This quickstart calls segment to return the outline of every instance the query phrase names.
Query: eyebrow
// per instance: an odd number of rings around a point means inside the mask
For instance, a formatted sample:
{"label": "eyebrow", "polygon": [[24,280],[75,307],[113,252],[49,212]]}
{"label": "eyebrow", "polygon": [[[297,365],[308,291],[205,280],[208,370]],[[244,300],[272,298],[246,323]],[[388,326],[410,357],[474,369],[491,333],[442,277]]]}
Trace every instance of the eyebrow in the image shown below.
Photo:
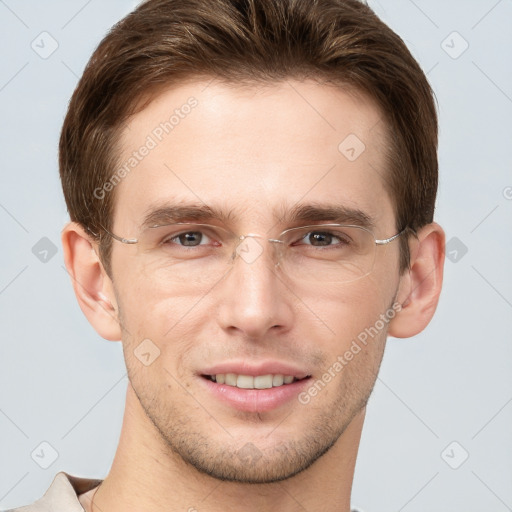
{"label": "eyebrow", "polygon": [[166,205],[151,207],[148,210],[141,225],[142,229],[164,224],[184,222],[190,221],[195,222],[205,222],[215,220],[226,222],[231,220],[233,216],[233,212],[218,208],[212,208],[205,204],[197,203],[173,205]]}
{"label": "eyebrow", "polygon": [[[301,203],[293,206],[290,210],[282,206],[278,212],[274,212],[275,217],[283,224],[318,222],[344,224],[352,224],[370,229],[375,226],[374,220],[367,214],[360,209],[347,207],[343,205],[318,203],[310,204]],[[188,203],[175,205],[167,204],[149,208],[141,225],[142,229],[160,225],[184,222],[192,222],[207,223],[214,220],[226,223],[232,222],[236,217],[236,211],[218,207],[213,207],[200,203]]]}
{"label": "eyebrow", "polygon": [[331,223],[346,224],[352,224],[370,229],[375,226],[375,222],[368,214],[357,208],[352,208],[336,204],[299,204],[294,206],[291,210],[282,216],[291,222],[297,221],[308,222],[315,222],[319,221]]}

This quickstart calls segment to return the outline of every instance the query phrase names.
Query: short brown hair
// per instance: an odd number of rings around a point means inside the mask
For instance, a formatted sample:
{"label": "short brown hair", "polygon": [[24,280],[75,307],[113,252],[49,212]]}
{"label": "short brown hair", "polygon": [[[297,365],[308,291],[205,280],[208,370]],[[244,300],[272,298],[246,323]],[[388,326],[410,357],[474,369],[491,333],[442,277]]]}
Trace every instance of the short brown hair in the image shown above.
{"label": "short brown hair", "polygon": [[[111,238],[100,235],[113,224],[115,190],[100,199],[95,192],[107,182],[119,164],[119,138],[123,122],[143,106],[142,99],[149,98],[163,88],[196,77],[214,77],[233,83],[272,82],[289,78],[310,79],[342,85],[364,93],[374,99],[383,113],[389,136],[385,185],[394,204],[397,230],[408,228],[413,232],[432,221],[437,189],[437,117],[433,92],[423,72],[400,37],[381,21],[367,5],[358,0],[146,0],[112,28],[99,45],[90,59],[71,99],[60,137],[59,154],[60,175],[70,217],[98,236],[103,264],[110,275]],[[409,261],[407,238],[402,236],[400,270],[407,268]]]}

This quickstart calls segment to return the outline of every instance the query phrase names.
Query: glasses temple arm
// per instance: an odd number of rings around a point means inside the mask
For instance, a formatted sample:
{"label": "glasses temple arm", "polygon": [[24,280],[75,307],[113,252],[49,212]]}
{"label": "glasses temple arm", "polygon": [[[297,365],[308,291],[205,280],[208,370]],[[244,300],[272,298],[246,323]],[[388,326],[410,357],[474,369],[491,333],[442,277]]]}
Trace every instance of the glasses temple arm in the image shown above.
{"label": "glasses temple arm", "polygon": [[403,229],[403,230],[389,238],[380,240],[377,240],[376,238],[375,243],[377,245],[383,245],[387,244],[391,242],[403,234],[407,229],[407,227]]}

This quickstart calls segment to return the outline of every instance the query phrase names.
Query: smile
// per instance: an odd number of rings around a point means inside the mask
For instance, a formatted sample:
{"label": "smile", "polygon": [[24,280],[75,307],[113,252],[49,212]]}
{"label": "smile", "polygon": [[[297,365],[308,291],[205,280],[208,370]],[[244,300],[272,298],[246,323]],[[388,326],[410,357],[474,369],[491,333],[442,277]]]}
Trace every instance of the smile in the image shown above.
{"label": "smile", "polygon": [[255,376],[230,373],[224,374],[204,375],[204,377],[219,384],[224,384],[228,386],[235,387],[242,389],[269,389],[275,387],[279,387],[291,384],[297,381],[302,380],[290,375],[276,374],[268,374]]}

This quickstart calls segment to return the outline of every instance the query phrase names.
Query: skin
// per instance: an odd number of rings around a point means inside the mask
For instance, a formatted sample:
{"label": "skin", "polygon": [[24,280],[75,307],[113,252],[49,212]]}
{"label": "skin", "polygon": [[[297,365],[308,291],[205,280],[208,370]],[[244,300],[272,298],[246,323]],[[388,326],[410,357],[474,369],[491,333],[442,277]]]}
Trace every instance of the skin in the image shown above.
{"label": "skin", "polygon": [[[411,242],[411,269],[400,275],[398,242],[379,247],[372,274],[342,286],[302,286],[278,274],[265,241],[263,254],[250,264],[238,258],[226,276],[205,293],[190,285],[168,286],[163,268],[149,262],[139,248],[114,241],[111,277],[106,274],[97,255],[97,247],[77,223],[69,223],[62,236],[66,262],[80,306],[95,330],[107,340],[122,340],[129,379],[122,433],[112,468],[94,497],[94,510],[108,512],[132,510],[177,511],[272,511],[293,512],[301,510],[349,511],[351,487],[366,405],[378,372],[388,334],[397,337],[411,337],[425,328],[435,311],[442,283],[444,232],[436,223],[425,226]],[[299,203],[340,204],[361,210],[375,221],[374,235],[380,239],[396,234],[393,204],[384,187],[386,131],[378,108],[369,98],[310,81],[290,81],[248,87],[199,80],[180,84],[158,95],[146,108],[132,117],[123,131],[121,162],[125,160],[168,115],[194,95],[199,104],[117,186],[113,232],[124,237],[138,237],[138,227],[149,205],[156,203],[198,202],[234,210],[227,227],[237,233],[257,233],[269,238],[292,226],[274,213]],[[228,360],[245,361],[277,360],[299,367],[318,380],[359,335],[395,304],[402,309],[307,405],[295,399],[267,412],[241,412],[209,395],[198,373],[202,368]],[[365,143],[365,150],[351,162],[337,148],[350,133]],[[161,352],[150,366],[143,365],[133,352],[148,337]],[[93,490],[79,497],[82,505],[89,512]],[[249,444],[256,455],[248,460],[240,456]]]}

